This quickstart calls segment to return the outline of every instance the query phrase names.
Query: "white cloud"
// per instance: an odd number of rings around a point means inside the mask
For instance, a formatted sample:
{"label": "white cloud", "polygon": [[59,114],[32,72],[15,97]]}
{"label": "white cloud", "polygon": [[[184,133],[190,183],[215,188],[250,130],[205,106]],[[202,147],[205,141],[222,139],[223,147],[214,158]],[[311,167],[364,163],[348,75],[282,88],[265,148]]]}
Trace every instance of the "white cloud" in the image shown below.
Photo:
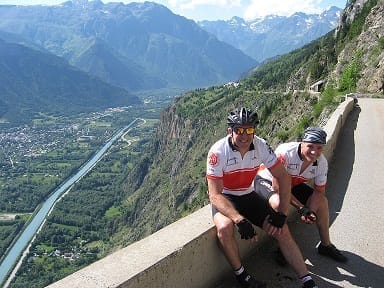
{"label": "white cloud", "polygon": [[324,9],[325,4],[329,4],[325,6],[335,5],[346,0],[271,0],[267,1],[263,0],[158,0],[156,1],[162,3],[176,13],[182,15],[195,19],[199,18],[202,19],[219,18],[223,19],[235,16],[239,16],[248,20],[252,20],[259,17],[274,14],[272,15],[290,16],[296,12],[315,13],[321,13]]}
{"label": "white cloud", "polygon": [[268,15],[275,14],[273,15],[290,16],[296,12],[315,13],[321,13],[320,4],[321,1],[317,0],[272,0],[266,1],[256,0],[252,0],[252,2],[245,10],[243,17],[249,20]]}
{"label": "white cloud", "polygon": [[240,7],[241,5],[241,0],[169,0],[168,2],[169,8],[173,8],[179,10],[192,10],[205,6],[217,7],[217,8]]}

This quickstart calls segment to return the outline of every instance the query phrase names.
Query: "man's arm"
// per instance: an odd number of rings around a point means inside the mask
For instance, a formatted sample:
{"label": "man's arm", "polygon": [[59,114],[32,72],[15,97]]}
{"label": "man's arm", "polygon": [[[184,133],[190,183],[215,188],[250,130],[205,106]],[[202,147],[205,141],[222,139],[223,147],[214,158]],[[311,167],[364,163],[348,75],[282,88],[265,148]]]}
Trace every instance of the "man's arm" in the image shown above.
{"label": "man's arm", "polygon": [[232,204],[222,193],[223,188],[223,184],[222,180],[207,179],[208,183],[209,198],[212,205],[215,206],[218,211],[225,216],[229,218],[236,224],[242,221],[244,218],[234,207]]}
{"label": "man's arm", "polygon": [[277,192],[278,191],[280,199],[279,206],[279,212],[283,213],[283,214],[287,215],[289,207],[291,196],[291,178],[282,164],[280,162],[274,166],[270,171],[272,175],[274,178],[273,184],[274,188],[278,188]]}
{"label": "man's arm", "polygon": [[325,188],[326,186],[325,185],[321,186],[314,185],[314,191],[315,193],[319,193],[323,195],[324,196],[326,195]]}
{"label": "man's arm", "polygon": [[[298,211],[301,217],[300,217],[302,221],[308,224],[312,224],[316,222],[317,218],[317,217],[316,213],[312,210],[310,209],[313,209],[313,202],[311,205],[311,202],[307,203],[302,203],[299,201],[292,194],[291,203]],[[324,186],[320,186],[314,185],[314,194],[317,193],[324,195],[325,195],[325,184]],[[317,199],[317,197],[314,198]]]}
{"label": "man's arm", "polygon": [[301,203],[292,193],[290,203],[298,210],[305,206],[305,203]]}

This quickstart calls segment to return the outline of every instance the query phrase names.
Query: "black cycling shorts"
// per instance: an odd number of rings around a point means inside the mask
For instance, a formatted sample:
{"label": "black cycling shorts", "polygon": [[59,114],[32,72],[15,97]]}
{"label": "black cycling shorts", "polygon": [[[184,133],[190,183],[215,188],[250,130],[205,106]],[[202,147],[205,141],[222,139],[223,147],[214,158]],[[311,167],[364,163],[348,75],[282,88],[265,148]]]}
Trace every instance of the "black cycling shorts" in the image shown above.
{"label": "black cycling shorts", "polygon": [[306,205],[306,203],[311,195],[313,194],[314,189],[308,185],[304,183],[302,183],[293,187],[291,191],[292,191],[292,193],[296,198],[298,200],[303,204]]}
{"label": "black cycling shorts", "polygon": [[[240,196],[231,195],[227,194],[223,194],[234,206],[237,211],[255,225],[262,228],[264,220],[265,220],[266,216],[270,214],[271,209],[268,203],[260,196],[253,191],[248,194]],[[211,205],[212,209],[212,216],[214,216],[218,211],[215,206]]]}
{"label": "black cycling shorts", "polygon": [[277,193],[273,190],[272,186],[272,182],[257,175],[254,181],[254,188],[256,193],[260,196],[266,201],[268,202],[270,197],[274,194]]}

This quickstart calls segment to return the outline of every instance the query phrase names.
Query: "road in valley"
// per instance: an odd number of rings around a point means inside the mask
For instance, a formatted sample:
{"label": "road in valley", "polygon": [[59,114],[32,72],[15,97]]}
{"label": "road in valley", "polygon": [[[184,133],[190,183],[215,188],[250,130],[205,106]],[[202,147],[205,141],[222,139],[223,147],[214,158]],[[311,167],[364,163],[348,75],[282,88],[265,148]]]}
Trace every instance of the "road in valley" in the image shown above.
{"label": "road in valley", "polygon": [[[71,188],[73,184],[78,181],[92,169],[113,144],[118,139],[132,127],[139,119],[137,117],[135,120],[115,134],[98,152],[81,167],[77,173],[61,184],[41,206],[39,210],[24,230],[8,252],[6,256],[0,264],[0,284],[5,283],[3,287],[7,287],[8,285],[20,266],[23,259],[28,253],[28,249],[36,234],[43,225],[47,216],[59,198]],[[10,276],[6,279],[10,272],[11,272]]]}

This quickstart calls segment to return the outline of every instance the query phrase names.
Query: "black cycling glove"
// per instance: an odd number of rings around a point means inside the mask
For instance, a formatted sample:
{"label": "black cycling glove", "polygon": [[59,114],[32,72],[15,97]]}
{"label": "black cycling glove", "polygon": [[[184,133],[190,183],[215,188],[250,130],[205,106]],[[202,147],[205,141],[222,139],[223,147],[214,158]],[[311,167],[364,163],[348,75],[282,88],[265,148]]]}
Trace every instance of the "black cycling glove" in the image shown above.
{"label": "black cycling glove", "polygon": [[236,225],[238,229],[239,234],[241,235],[241,239],[249,239],[253,238],[256,234],[256,232],[252,225],[248,220],[244,219],[237,223]]}
{"label": "black cycling glove", "polygon": [[298,214],[299,212],[300,216],[305,216],[303,217],[307,218],[312,221],[316,221],[317,217],[316,213],[309,209],[309,208],[305,206],[299,209],[298,210]]}
{"label": "black cycling glove", "polygon": [[269,217],[268,222],[272,225],[276,227],[280,228],[285,224],[287,217],[286,215],[280,212],[272,211],[271,211],[269,215]]}

